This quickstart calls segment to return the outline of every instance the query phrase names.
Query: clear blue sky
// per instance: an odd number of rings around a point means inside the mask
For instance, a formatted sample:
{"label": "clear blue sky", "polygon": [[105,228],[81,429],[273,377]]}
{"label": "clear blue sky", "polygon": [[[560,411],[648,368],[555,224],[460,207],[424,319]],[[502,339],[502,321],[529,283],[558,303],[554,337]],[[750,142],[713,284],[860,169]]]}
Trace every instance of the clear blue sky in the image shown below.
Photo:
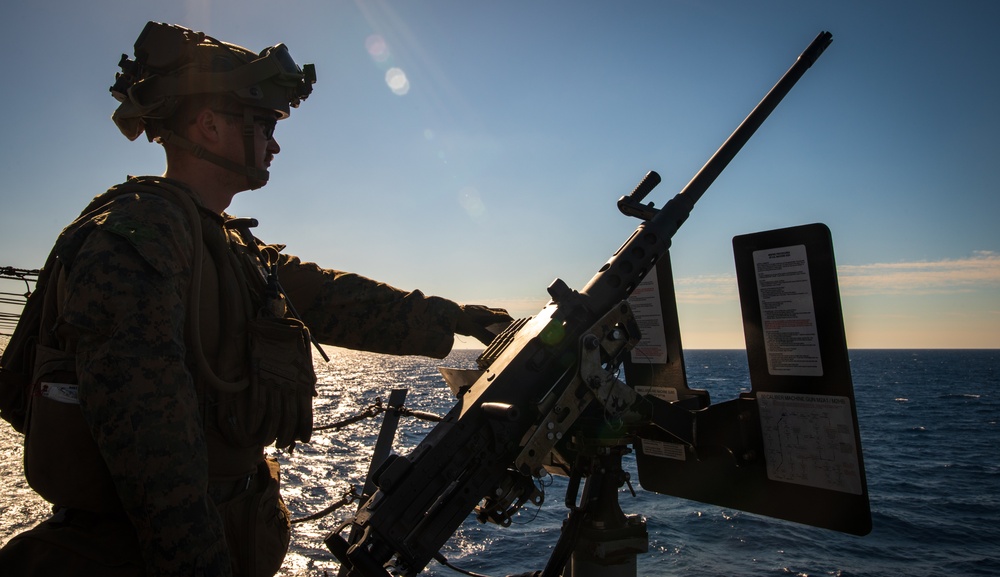
{"label": "clear blue sky", "polygon": [[[267,188],[239,195],[229,212],[260,219],[259,236],[311,261],[461,301],[508,307],[516,317],[535,314],[548,299],[544,288],[557,276],[579,290],[638,224],[618,213],[614,203],[652,169],[665,179],[649,199],[661,204],[681,189],[821,29],[833,32],[834,42],[702,199],[675,239],[672,251],[685,347],[743,347],[731,239],[738,234],[822,221],[833,231],[850,347],[1000,347],[1000,73],[1000,3],[993,1],[534,1],[472,2],[461,0],[343,1],[339,0],[93,1],[5,2],[0,11],[5,151],[0,162],[0,265],[40,267],[55,235],[93,197],[129,174],[162,173],[162,151],[154,144],[127,141],[108,118],[117,104],[108,92],[121,53],[128,52],[147,19],[181,24],[256,50],[284,41],[297,61],[316,63],[319,79],[313,94],[275,133],[281,147]],[[392,82],[391,68],[403,71],[407,91]]]}

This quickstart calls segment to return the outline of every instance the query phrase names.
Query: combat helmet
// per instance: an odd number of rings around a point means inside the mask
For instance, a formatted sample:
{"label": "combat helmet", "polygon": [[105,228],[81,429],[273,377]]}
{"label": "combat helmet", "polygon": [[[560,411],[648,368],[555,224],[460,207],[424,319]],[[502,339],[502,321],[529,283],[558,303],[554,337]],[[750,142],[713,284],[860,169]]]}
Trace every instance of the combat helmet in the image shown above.
{"label": "combat helmet", "polygon": [[134,60],[123,54],[119,63],[120,70],[110,91],[120,103],[112,118],[122,133],[132,141],[145,132],[150,141],[176,144],[205,159],[247,176],[253,189],[267,182],[268,172],[256,166],[253,156],[253,116],[249,111],[244,115],[246,162],[244,166],[203,150],[170,129],[169,119],[177,112],[185,97],[196,95],[223,95],[247,106],[275,111],[279,119],[288,118],[291,107],[297,107],[311,92],[316,79],[314,66],[310,63],[300,67],[293,61],[284,43],[276,45],[257,53],[237,45],[219,41],[205,34],[180,26],[148,21],[134,45]]}

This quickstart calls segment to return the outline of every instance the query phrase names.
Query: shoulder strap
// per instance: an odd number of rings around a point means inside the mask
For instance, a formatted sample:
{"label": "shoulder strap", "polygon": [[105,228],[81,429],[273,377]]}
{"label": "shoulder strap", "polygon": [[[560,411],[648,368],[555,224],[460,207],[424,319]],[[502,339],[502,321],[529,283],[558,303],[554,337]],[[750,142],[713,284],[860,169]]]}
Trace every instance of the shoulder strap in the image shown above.
{"label": "shoulder strap", "polygon": [[[155,177],[144,177],[131,180],[118,187],[119,193],[142,192],[157,194],[175,202],[183,208],[191,224],[194,241],[191,284],[188,292],[186,330],[191,347],[192,356],[197,365],[200,377],[209,385],[216,389],[228,392],[237,392],[246,388],[250,382],[245,378],[232,381],[222,380],[214,371],[205,357],[200,330],[201,277],[204,258],[205,242],[201,218],[198,207],[190,193],[167,179]],[[226,262],[222,261],[217,266],[225,266]]]}

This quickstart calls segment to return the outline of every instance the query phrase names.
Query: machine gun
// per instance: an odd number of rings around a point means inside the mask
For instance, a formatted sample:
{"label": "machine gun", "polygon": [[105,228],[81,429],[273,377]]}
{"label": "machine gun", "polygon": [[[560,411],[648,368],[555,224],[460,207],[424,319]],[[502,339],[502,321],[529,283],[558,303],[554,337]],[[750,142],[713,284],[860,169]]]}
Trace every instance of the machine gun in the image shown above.
{"label": "machine gun", "polygon": [[[507,525],[521,504],[542,501],[533,481],[551,472],[571,478],[566,502],[571,512],[543,575],[555,577],[570,563],[570,575],[584,575],[590,562],[572,554],[580,540],[599,538],[625,559],[624,570],[594,569],[600,575],[634,574],[634,555],[646,547],[644,520],[625,516],[617,505],[616,490],[629,480],[620,465],[629,444],[642,444],[646,470],[662,466],[654,448],[665,445],[695,457],[692,462],[711,462],[708,445],[747,456],[735,464],[759,472],[764,451],[760,435],[746,425],[733,426],[747,411],[724,404],[722,412],[709,412],[706,392],[689,390],[681,377],[668,401],[655,394],[641,394],[630,376],[628,386],[617,378],[619,368],[643,335],[628,299],[647,276],[670,275],[668,253],[672,238],[705,191],[832,40],[832,34],[823,32],[811,43],[794,64],[689,183],[661,209],[641,202],[660,179],[651,171],[631,194],[618,200],[621,211],[644,221],[581,291],[575,291],[558,278],[547,288],[552,301],[536,316],[515,322],[496,338],[480,358],[480,369],[464,382],[449,379],[459,402],[408,456],[389,456],[373,474],[378,488],[352,519],[350,541],[335,531],[324,542],[342,564],[342,576],[387,577],[389,566],[397,575],[417,575],[474,510],[480,520]],[[707,500],[689,488],[656,485],[652,490]],[[709,425],[718,431],[699,456],[699,429]],[[697,469],[699,478],[722,471],[718,467]],[[587,480],[581,495],[578,487],[585,476]],[[758,506],[747,508],[768,514]]]}

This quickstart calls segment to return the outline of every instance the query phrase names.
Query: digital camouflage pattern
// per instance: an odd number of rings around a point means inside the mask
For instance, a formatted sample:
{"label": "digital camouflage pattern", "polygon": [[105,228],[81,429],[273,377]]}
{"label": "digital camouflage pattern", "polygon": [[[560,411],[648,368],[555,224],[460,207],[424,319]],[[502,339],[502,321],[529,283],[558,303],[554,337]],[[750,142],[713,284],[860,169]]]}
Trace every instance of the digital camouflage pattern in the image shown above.
{"label": "digital camouflage pattern", "polygon": [[[89,218],[65,230],[54,248],[61,260],[59,318],[54,333],[61,349],[75,354],[80,404],[84,419],[110,474],[122,510],[134,527],[148,575],[230,575],[230,567],[222,522],[210,496],[211,476],[250,470],[263,459],[263,446],[228,446],[206,415],[205,396],[213,397],[200,383],[186,326],[195,247],[200,241],[181,206],[157,194],[127,194],[118,197]],[[401,290],[358,275],[318,267],[290,255],[277,256],[278,279],[319,342],[375,352],[443,357],[450,349],[463,308],[449,300]],[[205,352],[222,376],[246,371],[245,367],[221,366],[216,354],[235,340],[244,349],[246,317],[221,326],[227,316],[202,303],[225,302],[239,296],[225,292],[226,282],[205,274],[200,288],[211,296],[201,300],[201,330]],[[202,225],[230,238],[218,216],[203,210]],[[44,480],[48,484],[64,484],[66,493],[88,491],[72,477]]]}

